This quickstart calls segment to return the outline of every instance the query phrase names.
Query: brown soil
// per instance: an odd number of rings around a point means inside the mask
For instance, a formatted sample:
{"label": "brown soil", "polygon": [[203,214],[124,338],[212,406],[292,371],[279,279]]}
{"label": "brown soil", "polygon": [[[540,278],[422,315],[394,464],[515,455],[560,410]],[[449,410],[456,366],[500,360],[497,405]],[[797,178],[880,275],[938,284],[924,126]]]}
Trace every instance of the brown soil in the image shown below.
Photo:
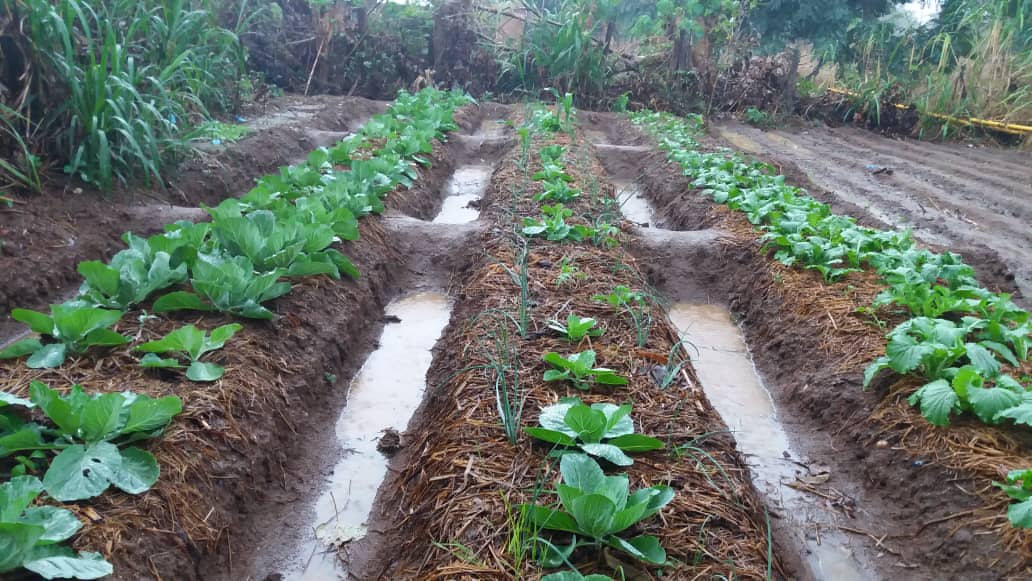
{"label": "brown soil", "polygon": [[[850,528],[878,559],[877,578],[896,578],[903,570],[908,578],[931,579],[953,578],[976,579],[1027,578],[1032,571],[1029,533],[1015,531],[1005,523],[1005,499],[989,485],[1009,468],[1032,465],[1032,447],[1013,430],[997,429],[960,420],[944,430],[930,426],[901,398],[917,386],[886,377],[867,393],[861,389],[863,367],[884,350],[884,331],[854,311],[878,291],[877,279],[865,273],[825,286],[817,275],[784,267],[759,251],[756,233],[744,218],[699,196],[679,170],[655,153],[647,159],[648,171],[640,174],[640,185],[670,226],[684,230],[714,228],[723,232],[719,249],[657,258],[648,276],[667,294],[677,294],[687,284],[696,295],[701,287],[712,300],[725,301],[739,317],[753,356],[795,442],[810,460],[830,467],[832,479],[819,493],[834,496],[841,492],[856,508]],[[623,119],[608,118],[605,128],[613,141],[637,130]]]}
{"label": "brown soil", "polygon": [[240,141],[217,148],[205,143],[169,177],[167,190],[120,190],[106,195],[56,175],[42,196],[17,197],[13,208],[0,207],[0,271],[5,275],[0,283],[0,338],[13,330],[7,315],[13,307],[40,308],[73,290],[79,279],[75,269],[79,261],[106,258],[122,247],[121,235],[128,230],[143,236],[159,232],[165,224],[181,219],[177,208],[216,204],[226,197],[247,193],[257,177],[276,171],[278,167],[302,160],[314,148],[331,144],[386,107],[384,103],[357,98],[313,98],[285,97],[273,100],[260,116],[248,122],[255,130]]}
{"label": "brown soil", "polygon": [[[357,281],[314,278],[299,281],[289,295],[270,304],[281,317],[271,322],[243,321],[245,327],[216,357],[227,369],[226,377],[214,384],[194,384],[173,375],[154,375],[139,368],[133,355],[126,350],[90,354],[74,360],[57,370],[27,370],[20,361],[0,362],[0,383],[6,391],[24,395],[31,380],[42,380],[59,389],[77,383],[92,391],[120,391],[127,388],[153,395],[177,395],[184,399],[184,412],[161,439],[149,444],[162,466],[162,476],[151,490],[137,497],[110,491],[92,501],[68,505],[90,524],[75,540],[77,548],[102,551],[115,564],[116,579],[236,579],[266,531],[263,527],[278,506],[281,510],[313,495],[321,484],[321,474],[313,468],[311,450],[326,449],[312,443],[333,442],[332,425],[345,401],[348,381],[372,347],[382,323],[382,310],[409,274],[396,266],[405,262],[381,217],[369,217],[360,223],[361,239],[341,247],[363,274]],[[450,156],[461,144],[435,145],[433,169],[423,170],[415,188],[396,191],[387,198],[390,211],[422,213],[440,202],[438,192],[453,168]],[[140,324],[138,316],[149,304],[124,317],[116,330],[146,340],[156,338],[185,321],[209,327],[230,321],[228,317],[185,313]],[[480,115],[474,108],[456,115],[464,129],[471,132]]]}
{"label": "brown soil", "polygon": [[[766,131],[735,123],[724,123],[714,127],[713,134],[731,145],[782,167],[799,168],[789,174],[802,180],[802,185],[814,184],[810,192],[830,203],[861,208],[861,212],[845,212],[853,215],[868,216],[893,228],[912,228],[919,239],[930,244],[950,248],[967,256],[987,284],[1002,283],[1004,287],[1016,285],[1026,297],[1032,297],[1032,231],[1027,227],[1032,214],[1032,154],[1026,152],[888,138],[860,129],[819,127]],[[892,169],[891,174],[874,174],[868,165]]]}
{"label": "brown soil", "polygon": [[[593,302],[591,296],[621,284],[640,289],[641,279],[633,258],[621,250],[533,241],[530,252],[531,330],[526,337],[510,337],[527,397],[521,425],[535,423],[538,409],[563,396],[579,395],[586,401],[632,401],[639,431],[670,440],[676,447],[704,434],[716,434],[697,443],[720,464],[724,474],[717,485],[707,477],[713,466],[703,467],[665,451],[639,455],[628,471],[633,487],[668,482],[678,493],[661,518],[636,530],[660,536],[675,564],[662,577],[726,576],[763,579],[767,568],[767,541],[763,513],[744,466],[722,422],[703,395],[690,369],[667,390],[659,390],[651,373],[656,363],[665,361],[678,337],[655,306],[656,321],[645,348],[636,348],[633,325],[608,308]],[[394,470],[383,487],[370,529],[375,533],[359,547],[348,547],[351,574],[368,579],[509,579],[520,573],[531,578],[540,573],[533,563],[514,564],[508,551],[510,506],[528,501],[539,476],[551,480],[556,470],[545,459],[546,450],[521,434],[516,446],[507,442],[497,416],[493,375],[472,367],[489,361],[495,320],[482,314],[490,309],[515,315],[518,290],[501,264],[516,268],[515,250],[507,235],[514,186],[521,180],[513,151],[495,173],[483,202],[484,214],[492,223],[479,241],[486,253],[464,274],[454,294],[459,301],[450,324],[438,346],[429,376],[427,398],[404,438],[411,443],[394,462]],[[577,349],[546,330],[545,322],[564,306],[606,322],[606,335],[590,344],[599,354],[599,364],[630,374],[631,384],[611,391],[577,392],[566,385],[548,384],[540,379],[545,368],[539,354],[553,350],[566,353]],[[587,551],[573,556],[581,571],[609,571],[619,562],[644,579],[655,578],[651,572],[620,561],[619,554],[607,553],[605,566]],[[554,287],[555,266],[566,255],[589,277],[572,290]],[[582,186],[603,173],[590,146],[582,148],[586,166],[568,169]],[[587,195],[569,205],[577,215],[597,212]],[[516,201],[518,215],[531,215],[538,206],[528,198]],[[472,559],[448,548],[448,543],[459,543],[473,551]],[[774,561],[775,576],[784,574],[779,559]],[[612,194],[612,186],[602,181],[602,194]],[[569,159],[582,159],[576,149]],[[565,135],[554,139],[567,144]]]}

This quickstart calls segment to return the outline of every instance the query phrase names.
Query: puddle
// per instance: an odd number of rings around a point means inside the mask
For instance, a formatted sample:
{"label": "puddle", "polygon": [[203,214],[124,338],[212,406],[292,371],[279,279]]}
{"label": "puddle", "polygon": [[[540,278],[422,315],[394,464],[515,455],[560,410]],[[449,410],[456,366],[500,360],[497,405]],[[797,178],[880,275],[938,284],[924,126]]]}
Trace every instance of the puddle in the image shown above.
{"label": "puddle", "polygon": [[506,137],[505,133],[507,128],[505,119],[484,119],[472,136],[489,140],[502,139]]}
{"label": "puddle", "polygon": [[378,441],[387,427],[403,431],[420,403],[425,389],[425,377],[432,360],[431,350],[449,321],[451,306],[448,297],[435,293],[418,293],[393,302],[386,308],[386,315],[398,317],[400,322],[386,325],[377,350],[371,354],[351,384],[347,404],[336,425],[336,434],[343,454],[316,503],[314,519],[297,552],[296,560],[282,578],[288,581],[319,581],[342,578],[346,573],[341,567],[335,551],[325,541],[346,542],[364,537],[366,523],[378,490],[386,475],[388,459],[377,450]]}
{"label": "puddle", "polygon": [[655,220],[655,212],[645,197],[639,184],[631,181],[613,180],[613,184],[617,191],[617,198],[620,204],[621,211],[626,219],[641,225],[652,225]]}
{"label": "puddle", "polygon": [[460,166],[449,179],[445,186],[445,196],[440,213],[433,219],[433,223],[446,224],[464,224],[477,220],[480,214],[480,208],[470,207],[471,203],[479,201],[489,185],[493,170],[491,166],[481,165]]}
{"label": "puddle", "polygon": [[687,343],[693,364],[707,397],[727,424],[752,471],[754,483],[780,517],[781,525],[796,538],[796,545],[802,549],[800,557],[814,580],[833,579],[837,581],[863,580],[869,578],[854,552],[847,536],[836,528],[841,518],[840,514],[787,485],[796,481],[797,476],[810,476],[792,447],[784,428],[778,419],[773,401],[756,371],[742,335],[725,308],[715,305],[678,303],[671,306],[669,317]]}

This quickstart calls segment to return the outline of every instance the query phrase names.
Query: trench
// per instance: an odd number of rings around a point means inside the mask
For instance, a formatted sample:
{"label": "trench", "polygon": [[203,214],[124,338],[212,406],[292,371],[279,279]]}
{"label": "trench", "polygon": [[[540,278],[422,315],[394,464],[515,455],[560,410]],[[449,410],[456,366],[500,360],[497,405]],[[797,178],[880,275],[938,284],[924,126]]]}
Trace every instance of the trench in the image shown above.
{"label": "trench", "polygon": [[454,166],[443,185],[426,200],[409,200],[405,209],[388,212],[381,218],[389,234],[388,244],[395,247],[404,258],[402,265],[384,265],[399,272],[398,290],[383,312],[384,329],[353,377],[331,378],[346,396],[331,429],[317,431],[302,463],[308,483],[302,500],[276,508],[256,547],[247,551],[245,568],[251,578],[311,581],[346,578],[349,564],[338,555],[341,547],[365,547],[369,535],[376,532],[369,519],[377,495],[390,470],[391,456],[406,444],[401,437],[422,402],[434,348],[451,317],[453,303],[446,290],[451,276],[467,253],[466,239],[478,229],[479,203],[504,150],[513,144],[504,136],[505,125],[487,116],[472,132],[452,135],[458,144],[446,161]]}
{"label": "trench", "polygon": [[347,404],[335,425],[336,438],[342,454],[314,504],[314,517],[308,526],[297,529],[301,537],[291,542],[296,548],[294,557],[281,566],[283,579],[297,581],[313,581],[342,577],[346,572],[337,556],[337,546],[361,539],[366,535],[366,525],[377,492],[386,475],[392,447],[401,443],[390,441],[404,430],[413,413],[420,404],[425,390],[425,378],[432,359],[431,349],[438,340],[450,317],[451,303],[445,294],[423,292],[405,296],[388,305],[385,312],[388,323],[378,341],[379,347],[371,354],[350,384]]}

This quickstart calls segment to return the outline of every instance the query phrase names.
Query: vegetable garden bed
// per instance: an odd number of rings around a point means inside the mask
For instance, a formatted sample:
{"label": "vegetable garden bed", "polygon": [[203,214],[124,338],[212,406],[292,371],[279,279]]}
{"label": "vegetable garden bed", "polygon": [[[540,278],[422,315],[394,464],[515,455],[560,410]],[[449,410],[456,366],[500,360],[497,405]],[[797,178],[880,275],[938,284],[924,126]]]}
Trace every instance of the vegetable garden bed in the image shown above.
{"label": "vegetable garden bed", "polygon": [[[788,424],[810,459],[828,467],[832,478],[829,493],[855,505],[848,525],[876,559],[881,576],[890,577],[898,566],[915,568],[914,573],[933,577],[1026,576],[1030,569],[1029,534],[1007,523],[1008,498],[991,484],[1005,479],[1009,470],[1028,466],[1032,457],[1022,427],[988,426],[974,418],[954,417],[946,428],[933,427],[906,399],[924,383],[915,378],[881,377],[867,393],[863,389],[865,366],[885,352],[886,334],[906,318],[883,309],[873,314],[868,308],[886,287],[872,271],[847,274],[840,282],[824,283],[820,274],[786,266],[762,249],[761,235],[743,214],[713,203],[660,151],[638,158],[644,168],[638,180],[671,229],[712,228],[725,234],[719,249],[676,257],[672,264],[656,265],[648,275],[668,295],[678,292],[675,272],[694,272],[703,287],[724,296],[739,318],[759,367],[776,400],[796,420]],[[613,142],[644,143],[641,133],[624,119],[609,115],[607,128]],[[1013,288],[991,263],[989,282]],[[716,149],[711,140],[701,136],[706,151]],[[1027,373],[1027,363],[1015,376]]]}
{"label": "vegetable garden bed", "polygon": [[[584,137],[544,131],[511,153],[496,172],[482,205],[491,225],[483,238],[484,256],[455,287],[458,304],[431,368],[427,398],[405,437],[410,446],[394,464],[401,470],[386,483],[370,528],[379,533],[361,545],[346,550],[352,573],[364,578],[506,579],[551,573],[536,561],[547,551],[535,535],[562,547],[570,535],[548,534],[520,503],[554,506],[553,486],[561,465],[568,484],[570,467],[547,454],[553,445],[527,436],[525,428],[537,425],[541,409],[566,397],[578,397],[587,404],[629,404],[635,433],[658,438],[665,449],[633,455],[633,465],[614,471],[611,461],[601,463],[611,475],[625,469],[632,491],[655,485],[668,486],[673,499],[658,514],[625,532],[623,536],[654,535],[666,554],[656,564],[625,549],[583,547],[566,557],[581,573],[622,571],[629,576],[688,578],[698,575],[757,578],[783,573],[747,471],[723,425],[703,395],[687,361],[680,361],[678,337],[653,299],[634,293],[647,292],[634,259],[619,246],[630,234],[607,228],[606,219],[620,220],[606,200],[615,194]],[[550,171],[570,177],[567,187],[581,195],[564,203],[573,213],[565,221],[580,242],[548,241],[530,234],[526,248],[512,233],[513,217],[538,215],[551,200],[534,201]],[[552,365],[572,365],[573,353],[594,353],[593,369],[582,392],[576,382],[550,381]],[[604,333],[571,341],[568,337],[586,316],[592,318]],[[631,459],[607,450],[608,459],[623,463]]]}
{"label": "vegetable garden bed", "polygon": [[[227,298],[202,289],[196,278],[203,274],[193,266],[194,285],[212,304],[258,318],[276,314],[274,322],[243,320],[243,329],[207,361],[225,367],[225,375],[213,383],[193,383],[174,369],[152,371],[138,366],[139,353],[126,346],[105,352],[94,346],[84,354],[69,352],[62,365],[48,354],[60,341],[34,348],[31,341],[21,343],[39,351],[29,359],[34,370],[18,359],[0,362],[4,392],[27,398],[31,382],[44,382],[64,393],[72,383],[82,385],[88,394],[130,391],[155,397],[175,396],[184,409],[161,438],[143,446],[152,451],[163,474],[144,495],[109,492],[85,502],[66,504],[85,525],[74,546],[101,552],[113,562],[117,579],[233,577],[261,528],[261,506],[293,496],[292,482],[306,478],[310,468],[293,462],[293,447],[304,446],[308,423],[332,421],[327,415],[341,403],[339,377],[346,377],[357,367],[378,325],[383,308],[405,271],[396,267],[402,260],[377,216],[355,223],[354,235],[338,246],[354,260],[346,266],[362,274],[356,281],[294,277],[292,293],[266,305],[230,306]],[[367,173],[378,197],[386,194],[386,207],[418,214],[441,202],[436,195],[452,168],[447,154],[457,148],[435,141],[424,162],[438,161],[431,169],[421,170],[409,187],[396,188],[387,174]],[[138,345],[188,323],[208,330],[233,321],[228,314],[177,313],[154,318],[151,297],[145,297],[139,307],[134,307],[103,336],[113,345],[115,333]],[[21,401],[9,400],[15,406],[4,408],[4,430],[18,429],[9,419],[41,416],[18,410]],[[46,455],[29,459],[28,471],[48,472]],[[463,125],[471,130],[479,113],[472,111],[458,114]],[[252,203],[270,190],[267,184],[254,190],[245,201]],[[92,289],[107,289],[91,297],[119,294],[91,278]],[[221,214],[212,226],[217,233],[234,219]],[[171,293],[155,303],[181,303],[184,293]],[[4,449],[5,471],[14,459],[20,448]],[[362,142],[354,159],[368,159],[369,147]],[[62,494],[44,478],[49,495]],[[212,212],[216,214],[239,203],[233,201]],[[320,175],[330,168],[308,165]],[[297,183],[275,191],[297,191]],[[126,285],[127,271],[122,271],[119,285]],[[308,187],[305,193],[319,195],[320,189]],[[98,343],[99,334],[80,346]],[[41,435],[49,439],[52,428],[45,428]],[[160,237],[142,243],[161,243]]]}

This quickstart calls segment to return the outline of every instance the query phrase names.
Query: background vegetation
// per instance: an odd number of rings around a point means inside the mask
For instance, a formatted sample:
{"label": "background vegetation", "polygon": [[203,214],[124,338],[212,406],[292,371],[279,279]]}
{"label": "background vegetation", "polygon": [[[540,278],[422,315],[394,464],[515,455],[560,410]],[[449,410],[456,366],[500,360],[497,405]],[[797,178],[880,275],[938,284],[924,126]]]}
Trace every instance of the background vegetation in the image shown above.
{"label": "background vegetation", "polygon": [[[772,119],[799,109],[798,97],[832,117],[907,130],[918,120],[925,135],[948,134],[961,125],[927,113],[1029,123],[1032,113],[1032,0],[944,0],[938,16],[921,24],[895,0],[659,0],[436,0],[419,6],[379,0],[0,0],[0,188],[41,190],[47,170],[61,170],[105,191],[128,181],[161,185],[162,172],[186,151],[186,136],[197,134],[193,128],[269,95],[270,88],[302,93],[354,94],[387,100],[400,89],[436,84],[509,99],[541,96],[549,88],[576,94],[581,106],[600,108],[647,106],[676,112],[726,110],[764,112]],[[846,89],[847,97],[827,97],[824,88]],[[899,112],[892,103],[913,104],[914,111]]]}

